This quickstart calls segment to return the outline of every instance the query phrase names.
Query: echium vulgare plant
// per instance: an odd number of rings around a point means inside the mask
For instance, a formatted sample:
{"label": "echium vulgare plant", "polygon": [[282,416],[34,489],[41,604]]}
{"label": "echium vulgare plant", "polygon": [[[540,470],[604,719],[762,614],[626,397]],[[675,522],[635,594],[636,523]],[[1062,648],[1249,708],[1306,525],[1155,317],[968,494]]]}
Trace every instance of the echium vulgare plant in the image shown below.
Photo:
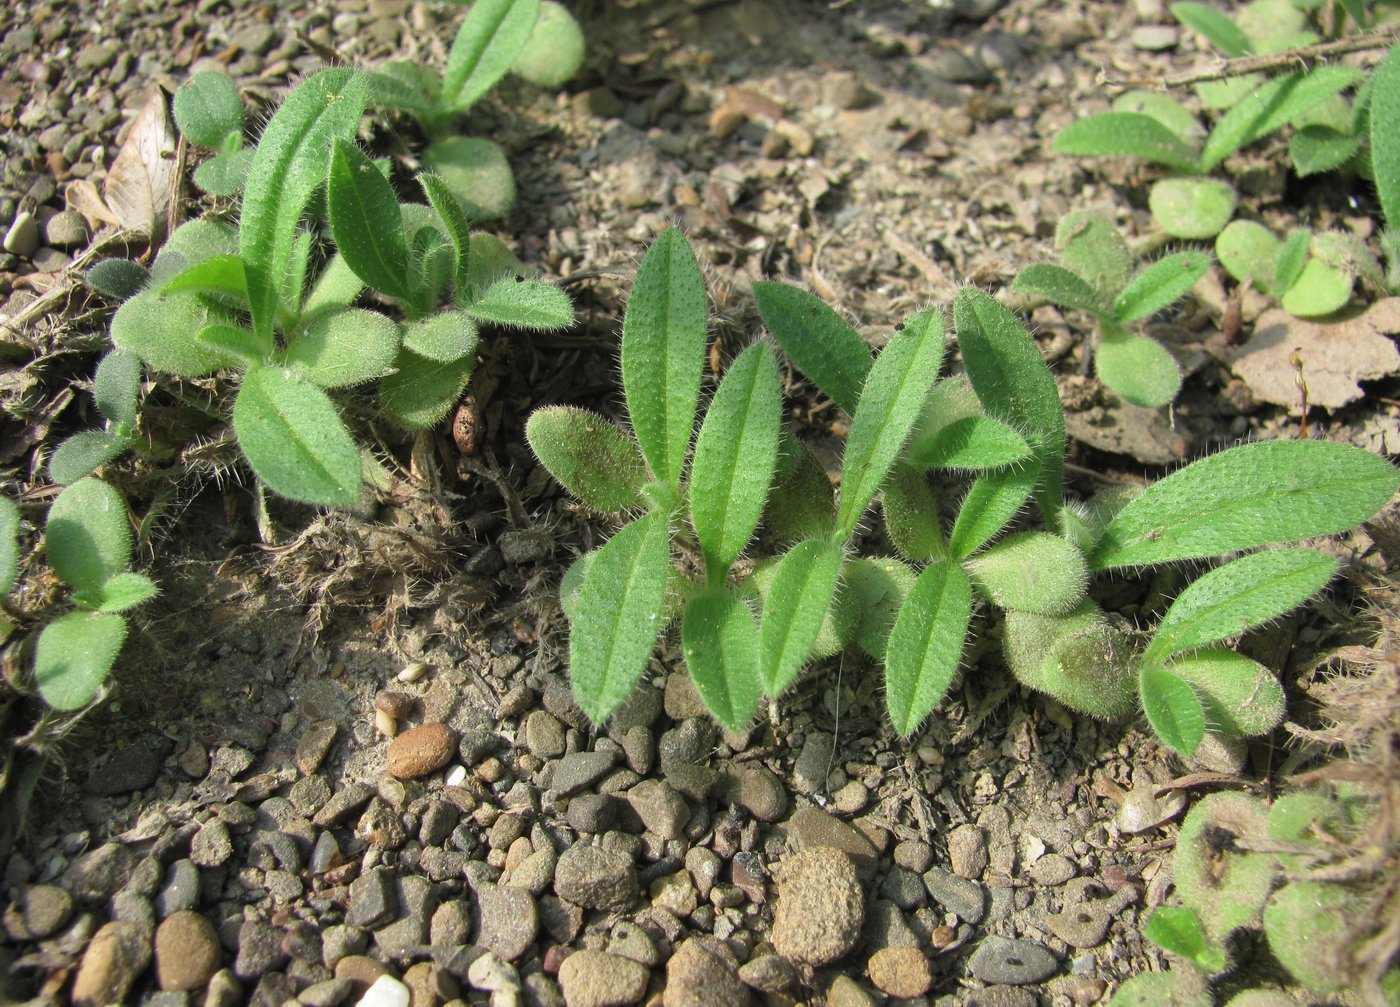
{"label": "echium vulgare plant", "polygon": [[[376,381],[381,413],[410,430],[432,425],[454,405],[474,369],[479,322],[546,330],[569,324],[573,311],[562,290],[516,272],[514,259],[496,240],[470,233],[464,211],[435,175],[417,176],[428,205],[401,204],[384,174],[353,142],[369,96],[365,75],[340,68],[316,73],[292,92],[269,121],[249,163],[237,228],[210,216],[191,221],[172,234],[153,264],[145,286],[122,303],[109,327],[113,344],[155,372],[190,378],[229,370],[241,373],[231,417],[240,450],[263,485],[284,497],[319,505],[354,506],[361,498],[361,455],[329,391]],[[130,416],[112,417],[120,420],[94,459],[129,439]],[[394,313],[355,305],[367,287],[393,306]],[[316,271],[329,235],[335,250]],[[442,296],[451,291],[452,307],[439,307]],[[325,219],[310,211],[320,203]]]}

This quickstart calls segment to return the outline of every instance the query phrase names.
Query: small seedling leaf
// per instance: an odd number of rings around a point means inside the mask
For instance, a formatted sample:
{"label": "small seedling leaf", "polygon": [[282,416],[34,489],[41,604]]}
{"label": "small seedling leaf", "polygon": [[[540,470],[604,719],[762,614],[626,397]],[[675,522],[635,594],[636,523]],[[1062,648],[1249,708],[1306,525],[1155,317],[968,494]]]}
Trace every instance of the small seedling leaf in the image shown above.
{"label": "small seedling leaf", "polygon": [[292,372],[275,367],[261,367],[249,372],[241,385],[233,407],[233,426],[241,449],[256,474],[274,493],[313,505],[351,507],[360,501],[360,453],[330,399],[322,389]]}
{"label": "small seedling leaf", "polygon": [[270,353],[270,346],[262,344],[247,326],[217,322],[202,327],[194,336],[194,342],[216,352],[227,361],[234,362],[245,370],[263,363]]}
{"label": "small seedling leaf", "polygon": [[1267,291],[1273,287],[1277,257],[1281,243],[1268,228],[1254,221],[1239,219],[1230,222],[1217,237],[1215,243],[1216,254],[1222,265],[1233,278],[1240,282],[1251,279],[1260,290]]}
{"label": "small seedling leaf", "polygon": [[406,429],[415,431],[432,426],[444,418],[457,403],[475,367],[475,354],[469,354],[453,362],[443,363],[420,356],[403,348],[394,361],[394,373],[382,377],[378,383],[381,408],[390,419]]}
{"label": "small seedling leaf", "polygon": [[964,374],[940,381],[930,390],[904,456],[911,465],[922,468],[984,469],[1001,467],[1030,458],[1031,450],[1024,437],[1010,426],[986,416],[969,381]]}
{"label": "small seedling leaf", "polygon": [[545,331],[567,328],[574,320],[572,303],[562,289],[546,281],[521,277],[509,277],[497,281],[484,290],[477,300],[459,304],[460,308],[479,321],[535,331]]}
{"label": "small seedling leaf", "polygon": [[116,574],[107,580],[97,592],[96,604],[88,606],[99,611],[115,613],[127,610],[153,598],[158,592],[156,585],[147,577],[138,573],[128,571]]}
{"label": "small seedling leaf", "polygon": [[1277,250],[1275,263],[1273,293],[1278,297],[1287,292],[1298,280],[1309,260],[1309,253],[1312,240],[1312,232],[1306,229],[1299,229],[1290,233]]}
{"label": "small seedling leaf", "polygon": [[403,331],[403,347],[427,359],[442,362],[453,362],[474,353],[478,344],[479,332],[473,319],[463,311],[440,311],[424,319],[405,323]]}
{"label": "small seedling leaf", "polygon": [[765,324],[797,368],[849,415],[854,415],[861,392],[874,357],[862,338],[838,313],[814,295],[794,286],[767,281],[756,281],[753,285],[753,296]]}
{"label": "small seedling leaf", "polygon": [[218,155],[198,165],[192,176],[195,184],[201,191],[213,195],[230,197],[236,196],[244,187],[257,148],[244,147],[232,152]]}
{"label": "small seedling leaf", "polygon": [[1122,325],[1150,316],[1167,307],[1186,295],[1209,269],[1211,264],[1210,255],[1189,251],[1172,254],[1158,261],[1135,276],[1114,302],[1112,316]]}
{"label": "small seedling leaf", "polygon": [[96,263],[87,273],[84,278],[88,285],[106,295],[123,301],[135,295],[150,283],[150,273],[140,264],[128,259],[116,258],[108,258]]}
{"label": "small seedling leaf", "polygon": [[949,553],[952,558],[961,562],[1004,529],[1030,498],[1038,483],[1039,471],[1034,463],[982,474],[974,481],[959,510],[949,542]]}
{"label": "small seedling leaf", "polygon": [[133,429],[136,422],[138,396],[141,378],[141,361],[135,354],[119,349],[113,349],[107,353],[99,364],[94,379],[93,395],[99,412],[118,429]]}
{"label": "small seedling leaf", "polygon": [[195,263],[165,283],[159,291],[161,297],[187,292],[228,297],[245,304],[248,296],[244,265],[239,255],[217,255]]}
{"label": "small seedling leaf", "polygon": [[422,122],[430,119],[432,114],[432,96],[424,73],[416,64],[401,61],[381,65],[378,70],[365,72],[368,94],[368,104],[374,107],[399,109],[407,112]]}
{"label": "small seedling leaf", "polygon": [[707,574],[712,585],[722,582],[725,573],[750,540],[762,513],[776,467],[782,403],[778,369],[772,351],[762,343],[748,347],[729,367],[707,411],[696,442],[690,477],[690,502],[692,522],[705,559]]}
{"label": "small seedling leaf", "polygon": [[1055,242],[1062,264],[1090,284],[1104,303],[1110,303],[1128,282],[1131,265],[1130,252],[1122,235],[1112,221],[1094,211],[1075,211],[1064,216],[1056,227]]}
{"label": "small seedling leaf", "polygon": [[1369,133],[1371,149],[1371,165],[1377,193],[1387,225],[1391,230],[1400,230],[1400,43],[1392,47],[1372,75],[1369,121]]}
{"label": "small seedling leaf", "polygon": [[753,614],[741,599],[728,591],[710,590],[691,599],[683,609],[681,635],[684,657],[697,690],[710,713],[728,731],[741,732],[752,719],[762,696],[758,670],[758,633]]}
{"label": "small seedling leaf", "polygon": [[1151,913],[1143,930],[1143,936],[1169,952],[1185,959],[1206,975],[1215,975],[1223,971],[1227,963],[1225,951],[1207,940],[1193,911],[1187,907],[1160,906]]}
{"label": "small seedling leaf", "polygon": [[148,290],[123,303],[113,317],[109,331],[115,346],[133,353],[154,370],[186,377],[199,377],[216,370],[226,362],[225,356],[198,343],[192,338],[208,321],[211,309],[198,295],[187,293],[162,297]]}
{"label": "small seedling leaf", "polygon": [[1205,717],[1201,703],[1194,690],[1189,684],[1170,672],[1159,668],[1143,668],[1139,677],[1141,701],[1149,723],[1159,738],[1169,747],[1183,755],[1192,755],[1204,737]]}
{"label": "small seedling leaf", "polygon": [[1208,172],[1237,150],[1283,127],[1292,119],[1317,104],[1357,83],[1364,74],[1359,69],[1338,64],[1317,66],[1269,80],[1246,96],[1218,121],[1207,140],[1201,155],[1201,169]]}
{"label": "small seedling leaf", "polygon": [[568,491],[593,510],[606,513],[622,511],[642,504],[642,489],[646,482],[645,464],[636,445],[620,427],[600,415],[573,406],[550,406],[533,412],[526,425],[526,437],[532,449],[545,467]]}
{"label": "small seedling leaf", "polygon": [[46,522],[45,548],[52,568],[65,583],[80,591],[95,591],[110,578],[128,567],[131,558],[132,540],[126,505],[116,490],[106,483],[94,478],[85,478],[64,489],[50,507]]}
{"label": "small seedling leaf", "polygon": [[352,270],[370,287],[396,299],[405,300],[409,297],[408,276],[408,251],[403,233],[402,216],[397,198],[390,183],[352,140],[337,137],[332,144],[327,182],[327,205],[333,237],[338,250]]}
{"label": "small seedling leaf", "polygon": [[322,311],[339,309],[350,306],[363,288],[363,283],[345,261],[341,254],[337,253],[328,261],[307,297],[302,310],[303,317],[311,316]]}
{"label": "small seedling leaf", "polygon": [[836,536],[849,539],[914,428],[942,362],[945,345],[943,318],[938,309],[928,309],[910,317],[888,342],[868,374],[851,425],[842,462],[842,480],[836,527]]}
{"label": "small seedling leaf", "polygon": [[457,35],[449,53],[443,79],[441,99],[445,111],[460,113],[466,111],[505,75],[527,42],[539,15],[540,0],[478,0],[472,6]]}
{"label": "small seedling leaf", "polygon": [[1154,409],[1170,403],[1180,390],[1182,379],[1180,368],[1175,359],[1162,345],[1149,337],[1132,334],[1112,326],[1105,325],[1096,348],[1095,369],[1099,378],[1131,404],[1144,408]]}
{"label": "small seedling leaf", "polygon": [[1328,315],[1345,306],[1350,299],[1354,284],[1353,276],[1342,269],[1324,262],[1317,258],[1309,258],[1298,276],[1280,298],[1280,306],[1289,313],[1301,318],[1315,318]]}
{"label": "small seedling leaf", "polygon": [[283,363],[291,372],[323,388],[341,388],[381,378],[393,368],[399,349],[401,334],[398,326],[386,315],[367,309],[350,308],[337,312],[319,312],[291,343],[283,355]]}
{"label": "small seedling leaf", "polygon": [[1059,153],[1080,156],[1106,156],[1137,157],[1190,173],[1200,171],[1197,152],[1185,143],[1169,128],[1149,115],[1131,112],[1109,112],[1093,115],[1070,124],[1056,136],[1052,147]]}
{"label": "small seedling leaf", "polygon": [[971,589],[966,575],[956,563],[942,559],[928,566],[919,576],[899,610],[888,639],[885,655],[886,701],[891,721],[901,737],[909,739],[946,694],[957,671],[971,616]]}
{"label": "small seedling leaf", "polygon": [[107,431],[91,430],[77,433],[64,440],[55,451],[49,462],[50,477],[60,485],[70,485],[90,474],[96,469],[117,457],[131,446],[131,441]]}
{"label": "small seedling leaf", "polygon": [[91,702],[105,681],[125,639],[127,623],[119,614],[86,611],[69,612],[46,626],[40,635],[35,654],[35,676],[40,695],[53,708],[66,711],[79,709]]}
{"label": "small seedling leaf", "polygon": [[1250,41],[1230,17],[1216,9],[1198,2],[1178,2],[1170,5],[1169,9],[1172,15],[1178,22],[1202,35],[1227,57],[1238,57],[1249,55],[1253,50]]}
{"label": "small seedling leaf", "polygon": [[1274,673],[1262,665],[1229,649],[1209,648],[1173,657],[1168,665],[1170,671],[1194,688],[1205,712],[1210,730],[1232,737],[1245,737],[1266,734],[1282,723],[1287,704],[1282,688]]}
{"label": "small seedling leaf", "polygon": [[1020,532],[1007,537],[966,561],[966,571],[981,593],[999,607],[1049,616],[1065,616],[1084,600],[1089,578],[1086,560],[1077,547],[1064,538],[1044,532]]}
{"label": "small seedling leaf", "polygon": [[1165,94],[1146,91],[1131,91],[1123,94],[1114,100],[1112,110],[1116,112],[1131,112],[1145,114],[1155,119],[1170,130],[1184,143],[1195,148],[1204,140],[1205,132],[1196,116],[1177,100]]}
{"label": "small seedling leaf", "polygon": [[9,594],[17,579],[19,556],[19,543],[18,539],[20,515],[17,505],[7,497],[0,497],[0,599]]}
{"label": "small seedling leaf", "polygon": [[1354,157],[1361,148],[1364,138],[1360,135],[1341,131],[1325,125],[1316,124],[1306,126],[1294,133],[1289,139],[1289,156],[1295,172],[1300,177],[1306,177],[1340,168]]}
{"label": "small seedling leaf", "polygon": [[1221,179],[1174,177],[1156,181],[1149,192],[1149,207],[1159,226],[1169,235],[1186,240],[1203,240],[1212,238],[1220,232],[1231,219],[1238,203],[1238,193],[1232,185]]}
{"label": "small seedling leaf", "polygon": [[882,507],[886,530],[892,543],[904,558],[914,563],[946,557],[948,546],[942,530],[938,503],[922,472],[906,464],[896,463],[882,491]]}
{"label": "small seedling leaf", "polygon": [[1144,656],[1144,661],[1162,661],[1177,652],[1210,645],[1279,617],[1313,597],[1337,573],[1337,562],[1327,555],[1309,548],[1288,548],[1250,554],[1208,572],[1194,581],[1178,595],[1159,625],[1153,641]]}
{"label": "small seedling leaf", "polygon": [[764,605],[759,628],[760,676],[765,693],[776,699],[792,681],[808,658],[836,592],[843,556],[838,547],[820,541],[808,540],[795,545],[780,561]]}
{"label": "small seedling leaf", "polygon": [[1147,487],[1142,494],[1122,508],[1108,526],[1091,561],[1092,568],[1103,569],[1208,557],[1259,546],[1343,532],[1372,517],[1390,500],[1400,483],[1400,472],[1384,458],[1354,447],[1323,441],[1274,441],[1243,445],[1203,458]]}
{"label": "small seedling leaf", "polygon": [[453,280],[454,289],[465,296],[470,283],[470,229],[468,219],[460,203],[440,177],[428,171],[418,175],[418,180],[430,204],[442,220],[456,251],[456,267]]}
{"label": "small seedling leaf", "polygon": [[640,677],[662,628],[661,614],[665,601],[669,552],[666,514],[653,513],[623,528],[599,550],[587,569],[578,597],[570,632],[570,672],[575,698],[592,723],[600,724],[629,696]]}
{"label": "small seedling leaf", "polygon": [[658,235],[638,270],[624,316],[621,355],[622,374],[629,415],[639,443],[655,477],[678,491],[696,414],[705,347],[706,305],[704,283],[695,255],[682,233],[672,226]]}
{"label": "small seedling leaf", "polygon": [[190,143],[224,152],[241,146],[244,117],[244,108],[236,86],[227,74],[217,71],[202,71],[191,76],[176,90],[173,100],[173,115],[179,131]]}
{"label": "small seedling leaf", "polygon": [[1096,316],[1103,316],[1109,313],[1107,306],[1088,283],[1070,270],[1050,263],[1035,263],[1018,272],[1011,286],[1013,292],[1044,300],[1062,307],[1086,311]]}

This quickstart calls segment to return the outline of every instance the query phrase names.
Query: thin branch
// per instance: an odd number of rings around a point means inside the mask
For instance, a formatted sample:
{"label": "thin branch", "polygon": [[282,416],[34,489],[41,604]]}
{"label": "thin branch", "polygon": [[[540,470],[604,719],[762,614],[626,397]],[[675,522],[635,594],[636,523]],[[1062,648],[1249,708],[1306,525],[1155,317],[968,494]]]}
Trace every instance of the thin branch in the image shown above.
{"label": "thin branch", "polygon": [[1221,80],[1253,73],[1306,68],[1310,62],[1354,52],[1388,48],[1400,35],[1395,29],[1390,29],[1358,36],[1290,49],[1278,53],[1230,58],[1216,58],[1206,67],[1156,77],[1121,79],[1111,78],[1101,69],[1096,76],[1096,84],[1120,87],[1149,87],[1161,90],[1209,81]]}

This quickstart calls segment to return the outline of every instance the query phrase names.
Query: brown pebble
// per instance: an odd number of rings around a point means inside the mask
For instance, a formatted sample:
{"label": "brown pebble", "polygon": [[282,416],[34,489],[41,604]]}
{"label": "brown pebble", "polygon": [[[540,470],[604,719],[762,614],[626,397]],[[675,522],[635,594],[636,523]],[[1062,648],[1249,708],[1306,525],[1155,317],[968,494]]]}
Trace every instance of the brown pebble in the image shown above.
{"label": "brown pebble", "polygon": [[339,979],[349,979],[353,985],[352,996],[358,1000],[379,977],[393,974],[386,966],[376,960],[365,955],[349,955],[339,960],[334,967],[334,978]]}
{"label": "brown pebble", "polygon": [[939,949],[949,946],[956,938],[956,933],[953,928],[945,925],[940,925],[935,928],[930,936],[930,943],[935,949]]}
{"label": "brown pebble", "polygon": [[397,719],[405,719],[412,713],[414,706],[414,697],[406,693],[385,690],[377,693],[375,697],[374,704],[376,709],[384,712]]}
{"label": "brown pebble", "polygon": [[476,768],[476,775],[483,782],[490,784],[498,783],[505,775],[505,766],[497,757],[491,756],[482,761]]}
{"label": "brown pebble", "polygon": [[448,763],[455,753],[457,744],[456,732],[445,724],[429,723],[412,728],[397,736],[389,747],[387,755],[387,769],[391,775],[400,779],[414,779],[435,771]]}
{"label": "brown pebble", "polygon": [[173,914],[161,923],[155,932],[154,946],[155,966],[158,982],[162,991],[180,991],[202,989],[219,969],[221,953],[219,939],[214,927],[205,917],[194,911],[184,910]]}
{"label": "brown pebble", "polygon": [[295,758],[298,769],[305,775],[312,775],[317,770],[328,753],[338,730],[337,723],[329,720],[321,720],[313,723],[304,731],[297,743]]}
{"label": "brown pebble", "polygon": [[890,996],[904,999],[922,996],[932,984],[932,976],[928,961],[920,950],[914,947],[887,947],[876,952],[869,960],[868,970],[871,981],[878,988]]}

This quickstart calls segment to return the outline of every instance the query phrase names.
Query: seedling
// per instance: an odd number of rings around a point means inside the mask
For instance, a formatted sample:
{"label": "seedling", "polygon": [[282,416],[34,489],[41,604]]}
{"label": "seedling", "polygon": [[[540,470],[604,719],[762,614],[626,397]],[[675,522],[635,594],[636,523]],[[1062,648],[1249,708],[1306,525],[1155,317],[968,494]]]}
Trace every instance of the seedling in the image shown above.
{"label": "seedling", "polygon": [[1308,318],[1328,315],[1348,304],[1356,278],[1364,278],[1373,286],[1384,290],[1385,279],[1379,261],[1355,235],[1338,231],[1315,233],[1307,229],[1296,229],[1282,242],[1264,226],[1251,220],[1233,220],[1216,238],[1216,252],[1224,268],[1240,283],[1248,282],[1277,299],[1281,306],[1295,316]]}
{"label": "seedling", "polygon": [[509,72],[545,87],[558,87],[574,75],[583,62],[584,42],[580,27],[566,9],[552,0],[475,0],[452,43],[441,79],[412,62],[390,62],[368,74],[371,104],[403,111],[417,119],[432,140],[423,155],[424,163],[441,177],[474,220],[500,217],[509,212],[515,201],[515,180],[502,149],[487,139],[449,135],[453,121],[465,113]]}
{"label": "seedling", "polygon": [[35,656],[35,680],[41,696],[54,709],[76,710],[90,703],[101,689],[124,641],[127,627],[122,613],[154,597],[158,590],[149,578],[130,570],[132,540],[125,502],[111,486],[93,478],[84,478],[67,487],[51,505],[46,523],[45,546],[51,568],[74,591],[70,599],[77,609],[48,624],[39,635]]}
{"label": "seedling", "polygon": [[1056,241],[1064,266],[1040,262],[1019,272],[1010,289],[1064,307],[1086,311],[1098,321],[1092,355],[1099,378],[1130,403],[1152,409],[1172,402],[1181,386],[1181,370],[1168,350],[1150,337],[1128,332],[1127,325],[1156,313],[1185,296],[1210,267],[1210,256],[1197,252],[1180,252],[1166,257],[1132,275],[1127,245],[1109,221],[1093,213],[1073,213],[1064,218],[1057,229]]}
{"label": "seedling", "polygon": [[236,87],[227,75],[216,71],[202,71],[191,76],[174,92],[173,111],[177,128],[190,144],[214,151],[214,156],[199,165],[193,175],[194,182],[202,190],[213,195],[236,196],[242,189],[252,160],[253,149],[244,145],[244,108]]}
{"label": "seedling", "polygon": [[99,412],[106,421],[106,429],[80,432],[66,439],[55,451],[49,463],[50,476],[60,485],[70,485],[119,456],[140,441],[136,428],[141,362],[135,355],[120,349],[114,349],[105,356],[99,365],[94,379],[93,396]]}

